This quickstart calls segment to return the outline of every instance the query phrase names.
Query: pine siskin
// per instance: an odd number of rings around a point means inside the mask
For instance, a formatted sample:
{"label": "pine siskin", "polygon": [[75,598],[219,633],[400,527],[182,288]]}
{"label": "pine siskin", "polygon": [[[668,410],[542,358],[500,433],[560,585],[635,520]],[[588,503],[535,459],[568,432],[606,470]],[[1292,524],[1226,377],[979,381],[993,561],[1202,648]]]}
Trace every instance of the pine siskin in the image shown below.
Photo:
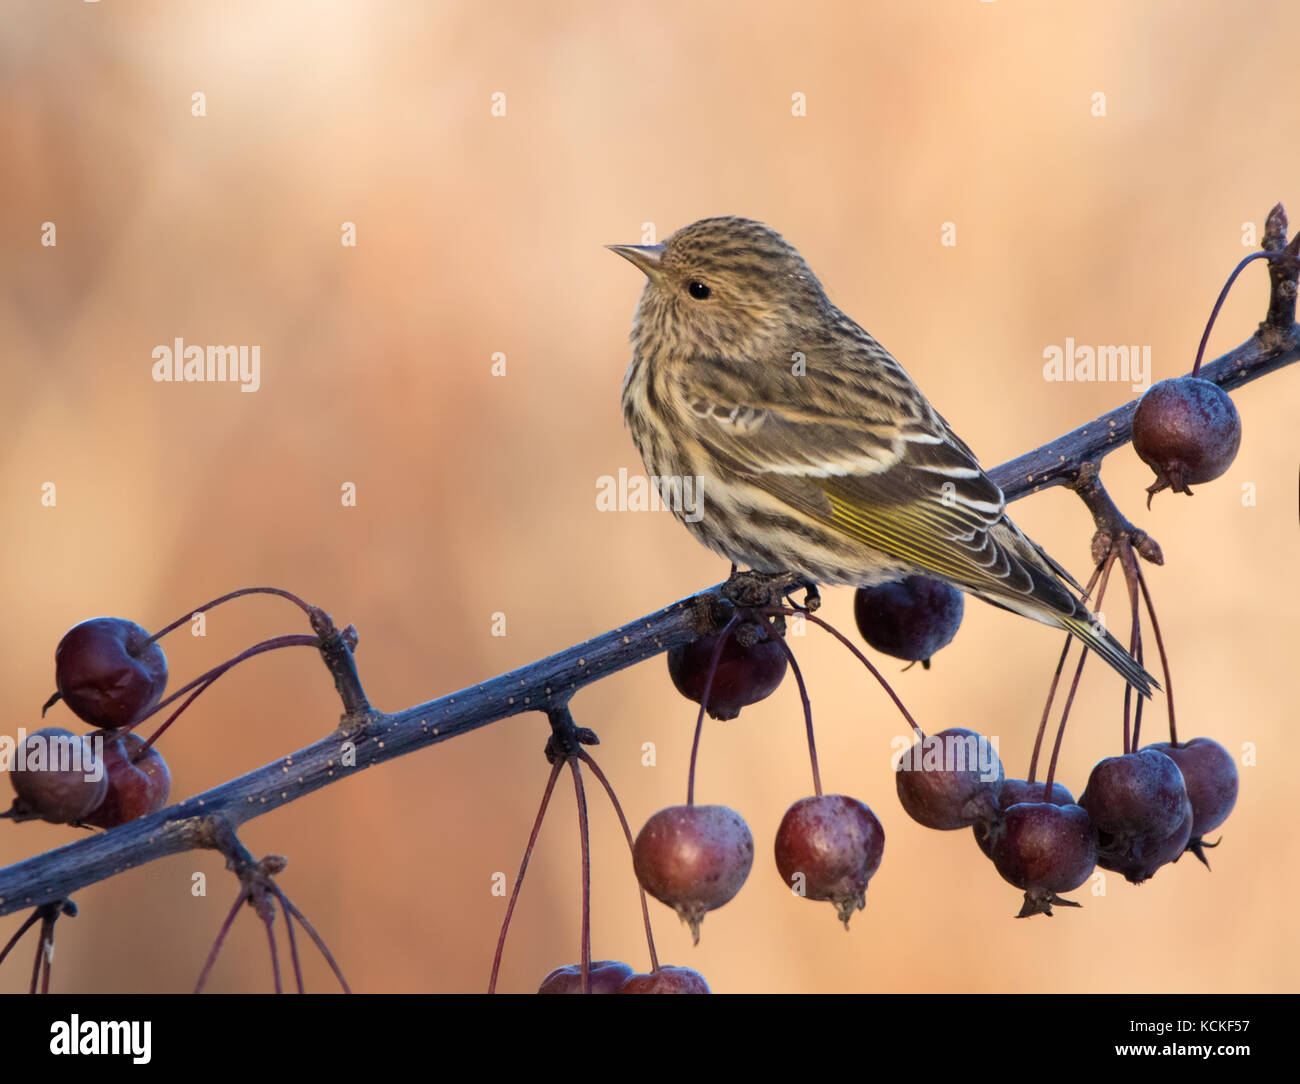
{"label": "pine siskin", "polygon": [[[676,232],[662,245],[609,245],[648,275],[631,335],[634,350],[621,393],[624,416],[644,463],[678,516],[699,540],[722,556],[760,572],[794,573],[814,583],[867,586],[916,573],[943,580],[986,601],[1072,633],[1148,697],[1154,681],[1071,593],[1069,575],[1008,519],[1002,493],[889,352],[833,304],[797,250],[760,222],[737,217],[703,219]],[[686,515],[681,497],[684,480],[694,479],[699,506]]]}

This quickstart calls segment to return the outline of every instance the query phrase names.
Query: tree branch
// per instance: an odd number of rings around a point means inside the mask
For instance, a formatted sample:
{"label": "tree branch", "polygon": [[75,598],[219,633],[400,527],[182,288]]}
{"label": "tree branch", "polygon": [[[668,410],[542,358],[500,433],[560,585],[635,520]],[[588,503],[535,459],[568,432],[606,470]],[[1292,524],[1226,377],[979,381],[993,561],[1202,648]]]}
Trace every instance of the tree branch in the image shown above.
{"label": "tree branch", "polygon": [[[1132,419],[1138,403],[1136,398],[1082,426],[987,472],[988,476],[1001,488],[1008,502],[1056,485],[1073,485],[1083,462],[1097,463],[1107,454],[1129,443],[1132,437]],[[1300,358],[1300,326],[1293,324],[1286,334],[1268,343],[1258,334],[1228,353],[1201,368],[1200,376],[1229,391],[1292,363]]]}
{"label": "tree branch", "polygon": [[[77,890],[147,862],[192,849],[222,849],[222,843],[240,824],[380,763],[519,714],[536,711],[555,715],[578,689],[691,640],[713,626],[728,608],[716,586],[550,657],[441,698],[391,714],[374,711],[366,699],[353,663],[354,629],[339,633],[321,624],[322,655],[345,705],[340,727],[330,735],[294,753],[159,812],[0,869],[0,915],[66,898]],[[1095,471],[1102,457],[1130,441],[1136,400],[988,472],[1010,502],[1055,484],[1079,488],[1081,470]],[[1266,318],[1253,338],[1201,369],[1201,376],[1231,390],[1300,359],[1300,328],[1295,323],[1297,259],[1270,261],[1271,301]],[[1279,205],[1269,217],[1263,248],[1280,251],[1285,245],[1286,221]],[[1300,250],[1300,236],[1286,250]]]}
{"label": "tree branch", "polygon": [[[1300,233],[1287,245],[1287,218],[1280,203],[1269,214],[1261,247],[1265,251],[1284,252],[1288,258],[1269,260],[1270,298],[1267,314],[1253,337],[1200,370],[1199,376],[1229,391],[1300,359],[1300,325],[1296,324],[1297,274],[1300,257]],[[987,472],[1009,502],[1053,485],[1073,485],[1084,462],[1100,465],[1101,458],[1132,440],[1132,418],[1137,406],[1136,398],[1074,430]]]}

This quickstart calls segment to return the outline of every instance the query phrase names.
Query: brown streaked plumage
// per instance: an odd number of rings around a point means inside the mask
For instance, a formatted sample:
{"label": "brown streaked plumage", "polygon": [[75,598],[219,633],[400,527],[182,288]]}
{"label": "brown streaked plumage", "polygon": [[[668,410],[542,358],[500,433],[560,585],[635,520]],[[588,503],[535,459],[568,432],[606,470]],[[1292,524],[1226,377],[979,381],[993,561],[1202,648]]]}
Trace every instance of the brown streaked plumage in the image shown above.
{"label": "brown streaked plumage", "polygon": [[865,586],[917,573],[944,580],[987,601],[1073,633],[1147,696],[1154,681],[1097,622],[1066,584],[1078,584],[1007,518],[1002,493],[889,352],[831,302],[800,254],[774,231],[754,220],[721,216],[687,225],[659,246],[609,246],[648,275],[631,336],[634,351],[621,394],[624,416],[649,473],[660,479],[698,478],[703,515],[677,515],[701,542],[730,560],[763,572],[795,572],[817,583]]}

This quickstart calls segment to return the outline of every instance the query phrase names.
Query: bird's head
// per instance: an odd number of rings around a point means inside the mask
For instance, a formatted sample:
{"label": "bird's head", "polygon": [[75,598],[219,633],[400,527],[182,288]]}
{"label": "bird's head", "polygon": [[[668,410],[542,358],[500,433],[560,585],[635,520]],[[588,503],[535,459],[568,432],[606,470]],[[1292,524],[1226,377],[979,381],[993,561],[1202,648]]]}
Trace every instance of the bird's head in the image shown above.
{"label": "bird's head", "polygon": [[757,221],[730,216],[700,220],[675,232],[661,245],[608,245],[643,271],[648,279],[638,310],[633,341],[651,341],[658,347],[682,353],[715,354],[761,358],[799,335],[799,328],[814,326],[826,302],[821,286],[799,253],[774,231]]}

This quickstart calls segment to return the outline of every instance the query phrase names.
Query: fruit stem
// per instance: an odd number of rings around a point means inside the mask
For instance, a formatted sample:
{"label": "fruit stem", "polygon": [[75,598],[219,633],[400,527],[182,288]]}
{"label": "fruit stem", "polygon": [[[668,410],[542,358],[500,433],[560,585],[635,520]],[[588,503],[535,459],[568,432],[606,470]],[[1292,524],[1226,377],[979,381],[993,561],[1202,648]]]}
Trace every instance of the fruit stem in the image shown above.
{"label": "fruit stem", "polygon": [[[1136,752],[1139,748],[1141,723],[1144,706],[1144,698],[1138,698],[1136,704],[1132,740],[1132,751]],[[1139,665],[1143,665],[1143,649],[1139,642],[1136,657]]]}
{"label": "fruit stem", "polygon": [[195,995],[201,993],[204,986],[214,965],[221,947],[241,907],[249,896],[246,890],[242,885],[234,903],[220,928],[198,980],[194,991]]}
{"label": "fruit stem", "polygon": [[[209,680],[194,690],[189,696],[144,743],[131,757],[131,763],[137,763],[145,756],[156,741],[189,706],[194,700],[211,686],[213,680]],[[129,732],[130,728],[123,728]]]}
{"label": "fruit stem", "polygon": [[565,759],[570,768],[574,781],[580,839],[581,871],[581,928],[580,933],[581,951],[580,960],[582,993],[591,994],[590,979],[591,962],[590,943],[590,859],[589,830],[585,792],[578,758],[571,755]]}
{"label": "fruit stem", "polygon": [[271,963],[273,972],[274,988],[276,994],[283,994],[283,989],[278,952],[274,935],[273,924],[274,910],[270,909],[259,908],[259,914],[265,927],[268,939]]}
{"label": "fruit stem", "polygon": [[260,642],[192,680],[155,705],[139,718],[119,730],[124,733],[130,732],[182,696],[198,686],[197,692],[190,696],[181,707],[149,740],[139,752],[141,756],[153,742],[193,699],[219,677],[239,663],[257,655],[282,648],[296,646],[319,646],[319,638],[308,634],[288,634]]}
{"label": "fruit stem", "polygon": [[1027,777],[1027,783],[1034,783],[1041,747],[1052,705],[1067,656],[1074,639],[1073,634],[1067,634],[1064,645],[1052,678],[1032,751]]}
{"label": "fruit stem", "polygon": [[15,933],[0,952],[0,965],[4,962],[10,952],[30,927],[41,919],[43,905],[34,910],[23,922]]}
{"label": "fruit stem", "polygon": [[271,587],[250,587],[237,590],[212,600],[194,609],[153,634],[144,646],[148,646],[182,625],[192,620],[194,616],[212,609],[226,602],[251,594],[270,594],[288,599],[311,616],[312,607],[297,595],[282,589]]}
{"label": "fruit stem", "polygon": [[494,956],[488,991],[489,995],[494,993],[509,925],[535,844],[558,777],[565,761],[557,757],[554,761],[531,831],[518,874],[515,880],[510,899],[506,909]]}
{"label": "fruit stem", "polygon": [[826,621],[803,609],[784,607],[767,607],[762,612],[773,615],[779,614],[791,616],[799,614],[831,634],[843,644],[867,669],[888,694],[914,733],[918,736],[918,740],[923,740],[926,736],[890,685],[866,656],[845,636]]}
{"label": "fruit stem", "polygon": [[1044,802],[1050,799],[1060,749],[1067,720],[1080,679],[1082,670],[1087,661],[1088,653],[1085,649],[1079,658],[1063,709],[1053,746],[1044,783]]}
{"label": "fruit stem", "polygon": [[[623,830],[631,855],[634,850],[634,840],[627,820],[612,785],[595,760],[585,750],[580,748],[577,753],[578,758],[585,762],[604,788],[612,804]],[[659,964],[653,940],[646,892],[637,881],[652,972],[658,970]]]}
{"label": "fruit stem", "polygon": [[52,966],[54,924],[57,914],[49,913],[43,918],[41,928],[41,935],[38,942],[37,955],[38,964],[42,962],[40,989],[41,994],[49,994]]}
{"label": "fruit stem", "polygon": [[290,954],[298,994],[305,994],[305,984],[292,917],[285,905],[285,899],[283,895],[273,884],[273,894],[280,900],[285,919],[285,923],[290,949]]}
{"label": "fruit stem", "polygon": [[305,983],[293,923],[295,919],[311,938],[339,981],[345,994],[351,991],[336,961],[323,941],[302,912],[296,907],[275,881],[275,875],[287,867],[287,859],[278,855],[266,855],[258,861],[246,848],[229,822],[218,816],[209,816],[202,819],[204,831],[201,846],[218,851],[226,858],[226,867],[239,877],[240,891],[217,935],[196,985],[195,994],[202,991],[241,905],[247,903],[257,914],[267,931],[275,989],[278,994],[283,991],[279,954],[274,935],[275,901],[279,901],[285,920],[296,985],[299,993],[305,993]]}
{"label": "fruit stem", "polygon": [[[1089,655],[1088,650],[1082,650],[1063,708],[1050,759],[1044,785],[1044,800],[1049,802],[1063,738],[1069,715],[1080,681],[1082,671]],[[1114,550],[1105,559],[1094,605],[1095,609],[1098,613],[1104,597],[1115,555]]]}
{"label": "fruit stem", "polygon": [[[1034,783],[1042,743],[1045,733],[1050,711],[1068,653],[1074,638],[1072,634],[1067,634],[1049,689],[1032,751],[1026,782]],[[1085,598],[1089,595],[1101,574],[1104,560],[1098,562],[1083,592]]]}
{"label": "fruit stem", "polygon": [[[1142,645],[1140,615],[1141,611],[1138,598],[1137,561],[1127,540],[1120,540],[1119,553],[1129,597],[1132,620],[1129,653],[1141,666],[1142,662]],[[1126,754],[1137,751],[1140,729],[1142,705],[1140,697],[1130,733],[1130,714],[1132,698],[1132,688],[1126,684],[1124,699],[1123,724],[1123,749]]]}
{"label": "fruit stem", "polygon": [[[76,907],[64,898],[38,905],[25,920],[0,952],[0,965],[26,932],[39,921],[40,929],[29,992],[35,994],[39,988],[41,993],[48,993],[51,973],[54,924],[61,914],[76,915]],[[42,976],[42,962],[44,967]]]}
{"label": "fruit stem", "polygon": [[803,708],[813,779],[815,796],[821,797],[823,792],[821,784],[818,760],[816,752],[812,714],[810,701],[802,674],[794,654],[783,636],[777,635],[777,640],[784,652],[796,680]]}
{"label": "fruit stem", "polygon": [[698,750],[701,737],[705,713],[722,652],[734,628],[740,619],[740,614],[731,617],[721,631],[710,658],[709,668],[701,698],[693,740],[689,765],[687,805],[694,806],[694,785]]}
{"label": "fruit stem", "polygon": [[[1122,750],[1125,755],[1135,750],[1134,740],[1131,728],[1131,690],[1127,687],[1124,692],[1123,708]],[[1134,638],[1130,637],[1130,652],[1136,659]]]}
{"label": "fruit stem", "polygon": [[1220,310],[1235,280],[1249,263],[1258,259],[1271,259],[1282,257],[1284,253],[1277,251],[1261,251],[1249,255],[1243,258],[1234,269],[1223,286],[1213,307],[1200,341],[1191,375],[1197,377],[1212,328]]}
{"label": "fruit stem", "polygon": [[1172,679],[1166,651],[1150,593],[1139,564],[1137,570],[1138,583],[1144,599],[1160,657],[1165,683],[1171,745],[1177,747],[1176,725]]}
{"label": "fruit stem", "polygon": [[[296,919],[313,941],[340,983],[344,994],[352,992],[337,962],[323,940],[302,912],[301,912],[273,880],[270,886],[272,891],[279,900],[286,913],[286,923],[290,928],[290,940],[293,945],[292,925],[289,921],[290,916]],[[296,948],[295,950],[295,968],[297,965]],[[302,981],[300,975],[299,982],[301,993]]]}

